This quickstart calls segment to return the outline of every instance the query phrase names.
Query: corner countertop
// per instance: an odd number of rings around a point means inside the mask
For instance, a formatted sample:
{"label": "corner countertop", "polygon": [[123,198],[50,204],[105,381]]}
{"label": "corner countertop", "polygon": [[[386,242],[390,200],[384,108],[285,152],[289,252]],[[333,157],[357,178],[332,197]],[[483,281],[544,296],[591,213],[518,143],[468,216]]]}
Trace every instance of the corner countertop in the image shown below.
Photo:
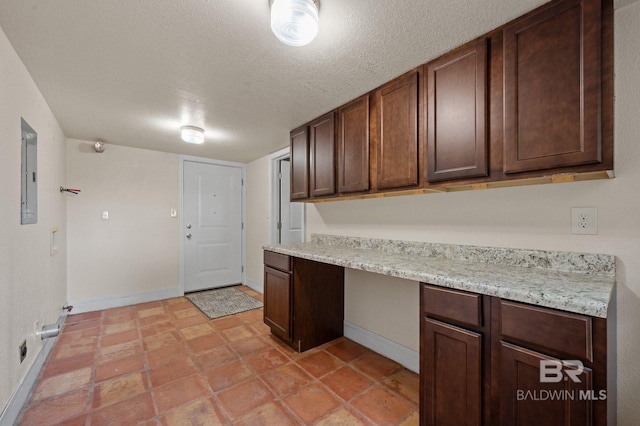
{"label": "corner countertop", "polygon": [[264,250],[324,263],[442,286],[596,317],[606,318],[610,300],[615,283],[615,257],[610,255],[454,245],[313,234],[310,242],[263,246]]}

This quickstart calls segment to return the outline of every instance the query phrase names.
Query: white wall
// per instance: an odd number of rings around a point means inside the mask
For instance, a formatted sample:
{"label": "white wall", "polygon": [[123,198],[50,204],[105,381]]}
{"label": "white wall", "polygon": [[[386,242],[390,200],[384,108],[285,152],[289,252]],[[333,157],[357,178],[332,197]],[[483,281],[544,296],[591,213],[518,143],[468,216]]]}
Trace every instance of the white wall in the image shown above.
{"label": "white wall", "polygon": [[[1,29],[0,30],[0,206],[0,298],[0,412],[4,409],[44,344],[35,334],[34,322],[38,321],[40,326],[56,322],[66,301],[66,222],[65,195],[59,192],[60,185],[65,185],[65,136],[37,87]],[[38,219],[37,224],[20,225],[21,116],[38,134]],[[59,228],[57,256],[50,256],[50,229],[55,226]],[[20,365],[17,348],[26,338],[28,353],[26,360]]]}
{"label": "white wall", "polygon": [[262,246],[270,243],[271,189],[270,156],[266,156],[247,164],[246,172],[246,216],[247,220],[246,237],[246,284],[258,291],[263,293],[263,261]]}
{"label": "white wall", "polygon": [[[68,239],[68,296],[70,303],[83,307],[104,306],[104,301],[140,295],[154,296],[179,292],[179,219],[170,217],[170,209],[179,210],[179,156],[174,154],[107,144],[104,153],[96,153],[91,142],[70,139],[67,143],[67,182],[70,187],[82,189],[80,195],[66,195],[69,228]],[[102,220],[102,211],[109,211],[109,221]]]}
{"label": "white wall", "polygon": [[[345,321],[352,324],[358,325],[381,336],[389,338],[395,342],[414,351],[419,352],[419,282],[392,277],[388,277],[380,274],[350,269],[345,269]],[[379,295],[385,293],[385,298]]]}
{"label": "white wall", "polygon": [[[640,418],[640,365],[637,361],[640,350],[640,180],[640,82],[640,55],[638,51],[640,36],[640,3],[636,2],[616,11],[615,49],[616,92],[615,115],[615,179],[611,180],[486,190],[455,193],[322,203],[308,206],[307,220],[308,232],[487,246],[513,247],[613,254],[617,257],[618,348],[618,421],[620,425],[634,425]],[[373,300],[396,300],[402,296],[409,312],[417,308],[418,299],[409,292],[401,296],[393,286],[368,285],[369,274],[349,274],[347,283],[349,298],[345,307],[346,312],[357,312],[356,324],[397,342],[404,338],[399,332],[384,327],[380,320],[379,306],[362,302]],[[570,235],[570,207],[593,206],[598,208],[598,236]],[[389,321],[417,330],[418,316],[408,317],[407,312],[386,310]]]}

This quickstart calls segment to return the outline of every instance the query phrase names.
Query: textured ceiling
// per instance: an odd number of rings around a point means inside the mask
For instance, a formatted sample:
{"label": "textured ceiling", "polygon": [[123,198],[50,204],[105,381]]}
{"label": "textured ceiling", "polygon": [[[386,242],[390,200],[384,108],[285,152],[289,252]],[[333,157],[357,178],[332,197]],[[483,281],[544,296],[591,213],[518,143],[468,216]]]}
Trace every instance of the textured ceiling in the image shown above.
{"label": "textured ceiling", "polygon": [[[280,43],[270,31],[269,0],[0,0],[0,25],[24,63],[68,137],[150,149],[246,163],[288,145],[288,131],[372,89],[398,75],[496,27],[546,2],[541,0],[320,0],[320,27],[318,36],[309,46],[294,48]],[[206,143],[200,147],[181,143],[178,128],[186,124],[200,126],[206,129]]]}

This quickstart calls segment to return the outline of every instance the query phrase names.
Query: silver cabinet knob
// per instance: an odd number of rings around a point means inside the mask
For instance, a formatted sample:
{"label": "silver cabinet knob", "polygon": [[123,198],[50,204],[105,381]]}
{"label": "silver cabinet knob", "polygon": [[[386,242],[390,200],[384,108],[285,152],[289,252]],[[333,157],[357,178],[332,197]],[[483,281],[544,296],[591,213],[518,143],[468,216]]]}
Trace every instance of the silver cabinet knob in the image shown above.
{"label": "silver cabinet knob", "polygon": [[186,236],[187,239],[191,239],[192,235],[189,233],[187,233]]}
{"label": "silver cabinet knob", "polygon": [[191,229],[191,224],[187,224],[186,227],[187,229]]}

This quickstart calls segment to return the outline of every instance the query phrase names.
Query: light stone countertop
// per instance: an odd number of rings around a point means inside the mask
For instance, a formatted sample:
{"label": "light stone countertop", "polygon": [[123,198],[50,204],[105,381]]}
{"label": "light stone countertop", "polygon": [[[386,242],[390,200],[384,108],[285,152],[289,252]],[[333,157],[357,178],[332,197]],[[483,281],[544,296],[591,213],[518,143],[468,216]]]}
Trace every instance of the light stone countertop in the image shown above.
{"label": "light stone countertop", "polygon": [[263,246],[265,250],[314,261],[447,287],[597,317],[606,318],[609,303],[615,283],[615,256],[605,255],[453,245],[321,235],[312,235],[312,242]]}

